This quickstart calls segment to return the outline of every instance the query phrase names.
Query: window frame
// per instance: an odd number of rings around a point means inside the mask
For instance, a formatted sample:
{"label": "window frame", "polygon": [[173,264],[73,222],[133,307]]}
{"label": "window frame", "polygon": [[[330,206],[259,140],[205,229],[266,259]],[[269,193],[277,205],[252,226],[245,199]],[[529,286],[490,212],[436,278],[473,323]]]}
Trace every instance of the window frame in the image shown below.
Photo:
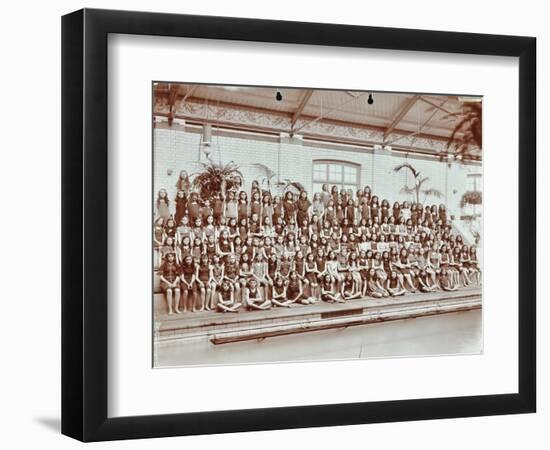
{"label": "window frame", "polygon": [[[349,189],[353,184],[355,192],[360,188],[362,164],[349,161],[330,159],[316,159],[312,161],[312,187],[316,184],[327,184],[331,186],[337,185],[340,189],[342,188]],[[336,165],[342,167],[340,181],[330,181],[329,174],[329,169],[330,165]],[[355,183],[347,182],[345,180],[345,167],[350,167],[356,169],[356,179]],[[321,179],[316,176],[316,165],[320,165],[322,164],[326,164],[325,178]]]}

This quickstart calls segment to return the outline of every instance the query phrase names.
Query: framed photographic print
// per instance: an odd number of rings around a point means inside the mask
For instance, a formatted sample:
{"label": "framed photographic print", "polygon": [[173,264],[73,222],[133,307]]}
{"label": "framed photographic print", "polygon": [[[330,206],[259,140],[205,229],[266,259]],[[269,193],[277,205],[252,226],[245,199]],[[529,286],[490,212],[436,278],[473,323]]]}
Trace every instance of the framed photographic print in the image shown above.
{"label": "framed photographic print", "polygon": [[62,17],[63,184],[62,433],[84,441],[92,441],[535,412],[536,397],[536,349],[535,38],[323,24],[85,9]]}

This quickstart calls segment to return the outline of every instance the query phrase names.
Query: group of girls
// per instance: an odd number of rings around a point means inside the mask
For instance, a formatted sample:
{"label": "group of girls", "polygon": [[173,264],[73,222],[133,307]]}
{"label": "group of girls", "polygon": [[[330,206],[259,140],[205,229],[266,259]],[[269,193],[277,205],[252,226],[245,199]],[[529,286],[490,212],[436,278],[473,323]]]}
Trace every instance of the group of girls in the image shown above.
{"label": "group of girls", "polygon": [[282,198],[263,192],[253,182],[249,200],[247,191],[229,192],[204,199],[184,185],[177,193],[173,212],[165,190],[159,192],[153,235],[157,271],[162,289],[165,293],[169,314],[192,311],[216,310],[222,312],[237,312],[242,309],[263,310],[300,304],[306,305],[320,302],[345,302],[357,298],[398,296],[413,292],[451,291],[482,282],[475,246],[467,246],[460,235],[453,235],[444,205],[430,206],[407,202],[390,204],[387,200],[379,201],[368,186],[354,193],[325,185],[310,201],[305,190],[298,194],[287,192]]}

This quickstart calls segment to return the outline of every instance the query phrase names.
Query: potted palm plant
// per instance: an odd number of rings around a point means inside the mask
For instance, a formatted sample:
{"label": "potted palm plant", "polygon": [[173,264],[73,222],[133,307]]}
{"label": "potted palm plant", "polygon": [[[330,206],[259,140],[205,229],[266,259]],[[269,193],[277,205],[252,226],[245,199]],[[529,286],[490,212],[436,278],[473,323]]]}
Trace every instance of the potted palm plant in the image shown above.
{"label": "potted palm plant", "polygon": [[264,193],[274,194],[274,190],[279,194],[283,194],[289,191],[295,193],[299,193],[305,190],[304,186],[300,182],[291,181],[290,179],[278,180],[277,173],[267,166],[261,163],[254,163],[249,166],[259,174],[256,178],[260,185],[266,187]]}
{"label": "potted palm plant", "polygon": [[226,164],[218,164],[211,161],[205,162],[197,161],[196,164],[200,166],[202,170],[193,174],[193,179],[192,184],[193,188],[199,192],[202,199],[211,199],[222,192],[223,196],[227,190],[238,189],[242,186],[243,180],[243,176],[238,165],[232,161]]}
{"label": "potted palm plant", "polygon": [[401,193],[412,195],[415,199],[416,203],[420,203],[420,195],[423,194],[424,196],[424,200],[429,196],[433,196],[437,198],[442,197],[442,193],[438,190],[433,188],[426,188],[425,186],[429,179],[428,177],[423,177],[419,171],[414,168],[411,164],[407,163],[403,163],[393,168],[394,172],[399,172],[403,170],[410,172],[412,175],[414,180],[414,184],[411,188],[407,184],[401,189]]}
{"label": "potted palm plant", "polygon": [[482,141],[482,106],[481,102],[467,102],[462,105],[462,110],[458,112],[447,115],[448,118],[454,118],[457,122],[450,136],[447,141],[447,151],[452,152],[456,160],[465,161],[481,159]]}

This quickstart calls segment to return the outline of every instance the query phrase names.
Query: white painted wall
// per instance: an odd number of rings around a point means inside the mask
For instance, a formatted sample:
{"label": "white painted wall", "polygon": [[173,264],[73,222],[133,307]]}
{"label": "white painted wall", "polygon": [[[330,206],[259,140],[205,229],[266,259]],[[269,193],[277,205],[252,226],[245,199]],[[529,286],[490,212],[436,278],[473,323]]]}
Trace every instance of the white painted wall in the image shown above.
{"label": "white painted wall", "polygon": [[[397,201],[410,200],[412,196],[399,192],[405,184],[413,186],[412,176],[408,171],[394,172],[393,168],[398,165],[407,162],[430,179],[424,186],[437,189],[444,195],[441,199],[420,196],[423,203],[445,203],[451,212],[460,214],[459,205],[462,194],[468,189],[467,177],[468,173],[481,173],[481,166],[442,162],[438,160],[415,155],[405,156],[401,153],[380,150],[372,151],[355,147],[346,147],[323,144],[317,145],[296,139],[270,137],[224,131],[221,135],[214,133],[212,148],[214,152],[219,152],[223,164],[233,161],[240,166],[248,191],[251,182],[261,174],[249,164],[256,162],[261,162],[277,172],[282,180],[287,178],[301,183],[312,193],[313,161],[320,159],[334,160],[358,164],[360,168],[360,186],[369,185],[380,198],[387,198],[390,202]],[[205,155],[200,152],[200,134],[194,129],[180,125],[169,126],[164,122],[156,127],[154,133],[154,186],[155,192],[162,188],[167,189],[170,198],[174,198],[176,190],[175,185],[181,170],[187,170],[190,175],[199,169],[195,163],[200,156],[202,161],[206,160]]]}

